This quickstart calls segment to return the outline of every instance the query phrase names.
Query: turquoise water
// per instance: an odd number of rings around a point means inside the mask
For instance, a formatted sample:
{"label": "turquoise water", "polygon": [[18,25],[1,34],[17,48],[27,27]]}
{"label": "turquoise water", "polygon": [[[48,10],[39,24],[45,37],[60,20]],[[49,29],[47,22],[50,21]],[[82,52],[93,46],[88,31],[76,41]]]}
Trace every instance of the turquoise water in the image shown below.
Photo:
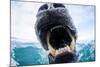
{"label": "turquoise water", "polygon": [[[40,64],[49,64],[48,55],[47,55],[47,52],[43,48],[39,48],[37,47],[39,44],[36,43],[22,43],[22,42],[12,42],[12,45],[18,45],[13,48],[12,51],[11,51],[12,53],[11,53],[11,58],[13,58],[15,61],[14,63],[17,65],[22,65],[23,66],[23,65],[40,65]],[[78,59],[79,62],[89,62],[89,61],[95,61],[95,41],[94,40],[89,41],[88,43],[78,43],[76,44],[76,49],[77,49]],[[18,64],[15,63],[16,61]],[[20,46],[20,45],[23,45],[23,46]],[[13,61],[12,62],[13,63]],[[40,47],[40,46],[39,47]]]}
{"label": "turquoise water", "polygon": [[86,62],[95,61],[95,41],[93,40],[89,41],[91,42],[85,43],[78,43],[77,46],[77,50],[79,48],[81,49],[77,51],[79,55],[78,58],[80,63],[81,62]]}
{"label": "turquoise water", "polygon": [[[15,58],[14,59],[21,65],[27,65],[40,64],[48,64],[48,57],[46,57],[44,52],[40,50],[43,50],[41,49],[40,49],[32,47],[28,47],[24,48],[15,48],[14,50],[15,54]],[[43,55],[44,55],[44,57],[40,56]]]}

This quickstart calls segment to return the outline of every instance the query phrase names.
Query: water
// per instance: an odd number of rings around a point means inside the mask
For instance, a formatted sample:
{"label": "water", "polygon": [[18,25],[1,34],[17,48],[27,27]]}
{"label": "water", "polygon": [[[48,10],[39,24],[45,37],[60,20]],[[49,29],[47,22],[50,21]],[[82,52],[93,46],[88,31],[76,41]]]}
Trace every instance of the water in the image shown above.
{"label": "water", "polygon": [[[23,66],[27,65],[31,65],[44,64],[49,64],[48,55],[46,51],[41,47],[39,45],[38,43],[27,43],[23,42],[25,43],[18,41],[13,41],[10,43],[14,46],[11,46],[11,56],[12,62],[11,60],[11,65],[21,65],[21,66],[25,65]],[[38,45],[39,47],[37,47]]]}
{"label": "water", "polygon": [[[49,64],[48,55],[48,53],[39,45],[41,44],[35,43],[31,42],[33,43],[29,43],[23,42],[25,43],[18,41],[12,41],[11,44],[12,44],[11,53],[11,65],[23,65],[21,66],[26,65],[36,65],[45,64]],[[95,61],[95,41],[93,40],[86,42],[80,42],[76,43],[76,47],[78,56],[78,61],[81,62],[86,62]]]}
{"label": "water", "polygon": [[[76,48],[79,55],[78,58],[79,62],[86,62],[95,61],[95,41],[94,40],[90,40],[92,41],[81,43],[77,43],[77,48]],[[79,50],[78,51],[78,49],[79,49]]]}

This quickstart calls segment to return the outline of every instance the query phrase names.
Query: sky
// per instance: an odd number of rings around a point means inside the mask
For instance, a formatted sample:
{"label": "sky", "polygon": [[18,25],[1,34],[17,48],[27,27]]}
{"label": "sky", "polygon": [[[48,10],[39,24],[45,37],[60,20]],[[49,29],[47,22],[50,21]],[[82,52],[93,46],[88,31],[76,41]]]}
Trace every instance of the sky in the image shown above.
{"label": "sky", "polygon": [[[45,4],[43,3],[24,2],[18,2],[12,1],[11,4],[11,37],[13,38],[17,38],[19,40],[23,41],[34,42],[32,41],[38,42],[38,40],[35,33],[34,25],[36,21],[36,14],[39,8],[42,4]],[[95,22],[96,24],[95,19],[95,8],[94,6],[78,5],[66,5],[68,4],[65,5],[68,10],[70,15],[72,18],[74,24],[77,29],[78,33],[78,37],[77,41],[88,40],[94,40],[95,36]]]}

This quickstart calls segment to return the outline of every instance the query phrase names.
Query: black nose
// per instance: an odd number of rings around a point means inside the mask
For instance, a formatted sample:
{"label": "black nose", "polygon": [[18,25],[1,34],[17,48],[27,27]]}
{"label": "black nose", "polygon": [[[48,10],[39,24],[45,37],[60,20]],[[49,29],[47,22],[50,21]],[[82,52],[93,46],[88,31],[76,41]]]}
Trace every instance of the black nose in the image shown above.
{"label": "black nose", "polygon": [[58,3],[48,3],[50,4],[45,4],[40,7],[39,10],[39,11],[44,10],[56,8],[63,7],[61,8],[65,8],[66,7],[62,4]]}

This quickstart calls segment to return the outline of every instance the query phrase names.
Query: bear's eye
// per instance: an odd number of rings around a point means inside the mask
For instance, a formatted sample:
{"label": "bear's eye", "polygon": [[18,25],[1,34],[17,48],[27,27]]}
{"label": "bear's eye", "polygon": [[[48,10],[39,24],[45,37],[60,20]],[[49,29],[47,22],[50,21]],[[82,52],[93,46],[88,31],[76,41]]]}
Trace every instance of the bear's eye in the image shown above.
{"label": "bear's eye", "polygon": [[49,5],[45,4],[39,8],[39,12],[40,10],[44,10],[48,9],[48,6]]}
{"label": "bear's eye", "polygon": [[55,3],[52,5],[56,8],[61,7],[65,8],[65,6],[63,4]]}

